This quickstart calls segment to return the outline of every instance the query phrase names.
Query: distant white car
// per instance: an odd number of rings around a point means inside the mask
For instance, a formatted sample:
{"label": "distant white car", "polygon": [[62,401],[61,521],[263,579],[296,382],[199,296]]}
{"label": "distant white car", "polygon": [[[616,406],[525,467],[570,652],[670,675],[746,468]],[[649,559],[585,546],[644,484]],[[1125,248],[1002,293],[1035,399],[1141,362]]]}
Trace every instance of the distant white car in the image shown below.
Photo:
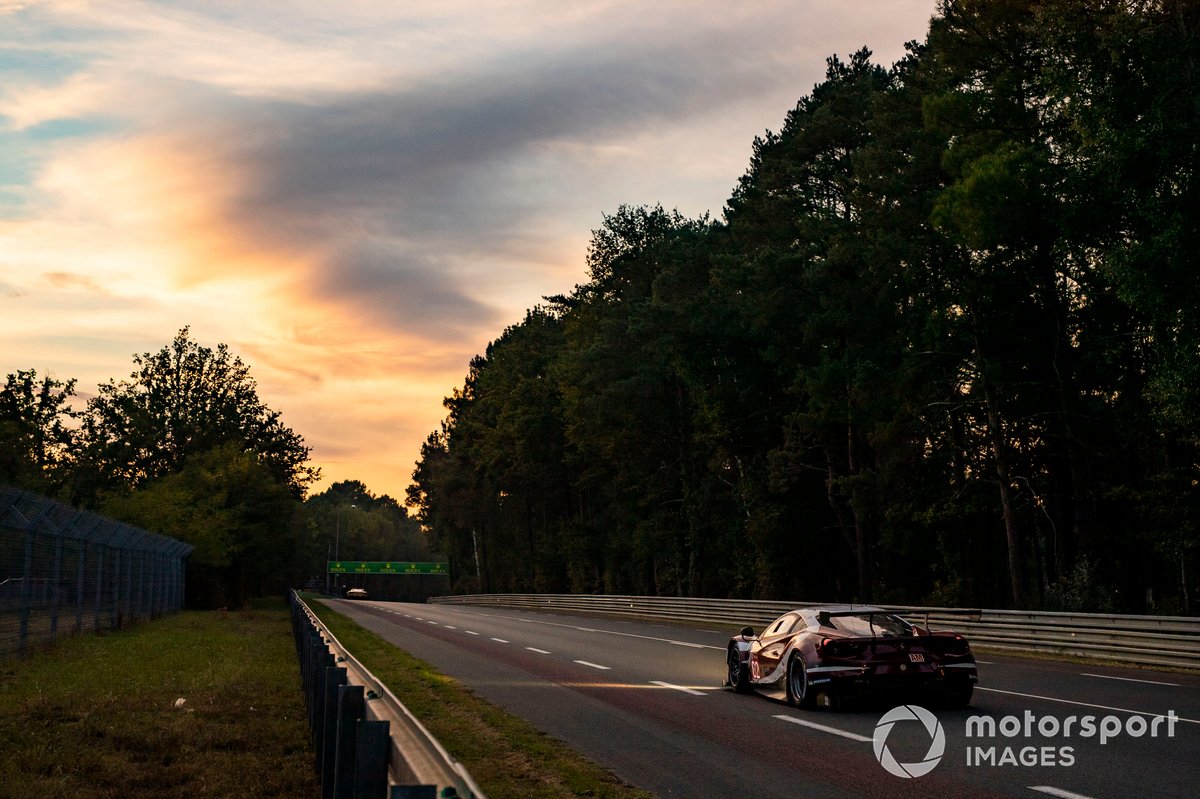
{"label": "distant white car", "polygon": [[348,599],[366,599],[368,595],[367,592],[364,588],[351,588],[346,591],[345,597]]}

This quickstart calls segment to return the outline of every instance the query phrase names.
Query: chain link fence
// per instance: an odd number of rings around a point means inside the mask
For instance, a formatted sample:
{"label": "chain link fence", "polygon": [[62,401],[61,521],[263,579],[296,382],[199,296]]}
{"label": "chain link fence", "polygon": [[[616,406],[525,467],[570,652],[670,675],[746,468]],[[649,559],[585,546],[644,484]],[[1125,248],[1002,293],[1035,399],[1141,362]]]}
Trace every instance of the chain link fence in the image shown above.
{"label": "chain link fence", "polygon": [[136,620],[153,617],[182,608],[184,600],[184,561],[194,547],[25,491],[0,484],[0,657],[26,653],[32,645],[54,642],[58,636],[119,628]]}

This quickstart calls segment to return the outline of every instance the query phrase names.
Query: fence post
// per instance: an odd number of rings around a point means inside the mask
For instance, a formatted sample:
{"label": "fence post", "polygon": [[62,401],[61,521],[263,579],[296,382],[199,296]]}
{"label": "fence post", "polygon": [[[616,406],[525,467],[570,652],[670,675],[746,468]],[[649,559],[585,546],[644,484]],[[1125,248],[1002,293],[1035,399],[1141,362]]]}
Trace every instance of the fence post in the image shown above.
{"label": "fence post", "polygon": [[322,698],[323,706],[323,721],[318,749],[323,799],[332,799],[335,791],[335,768],[337,751],[338,715],[338,701],[339,691],[347,682],[347,673],[344,667],[330,666],[325,669],[324,689]]}
{"label": "fence post", "polygon": [[104,573],[104,562],[106,546],[98,543],[96,548],[98,549],[95,576],[96,582],[95,601],[93,612],[93,632],[98,632],[101,628],[101,622],[103,595]]}
{"label": "fence post", "polygon": [[64,537],[59,530],[55,536],[55,548],[52,572],[52,581],[50,587],[51,594],[50,598],[51,604],[50,642],[54,643],[56,639],[59,616],[63,541]]}
{"label": "fence post", "polygon": [[121,549],[114,547],[112,549],[114,562],[112,578],[113,586],[113,598],[111,612],[111,627],[117,630],[120,626],[121,569]]}
{"label": "fence post", "polygon": [[321,740],[324,724],[324,698],[326,670],[334,665],[332,654],[328,652],[318,635],[312,646],[315,653],[313,667],[312,682],[310,694],[311,702],[311,714],[312,736],[315,751],[314,768],[319,774],[322,766],[322,754]]}
{"label": "fence post", "polygon": [[339,687],[337,717],[337,742],[334,769],[334,786],[333,799],[349,799],[353,798],[355,753],[357,742],[357,721],[364,717],[365,709],[364,687],[360,685],[344,685]]}
{"label": "fence post", "polygon": [[33,547],[34,530],[28,527],[25,532],[24,549],[23,578],[21,589],[21,607],[18,650],[23,655],[27,652],[29,626],[32,596],[31,592]]}
{"label": "fence post", "polygon": [[122,617],[124,627],[133,622],[134,612],[134,598],[133,594],[135,585],[133,578],[133,572],[134,550],[130,547],[126,547],[124,560],[125,564],[125,612]]}
{"label": "fence post", "polygon": [[391,744],[390,731],[390,721],[359,720],[357,724],[356,739],[357,745],[354,770],[355,797],[383,797],[387,791],[387,776],[388,756]]}
{"label": "fence post", "polygon": [[88,543],[85,539],[79,542],[79,554],[77,566],[76,587],[76,617],[74,631],[76,635],[82,632],[82,622],[84,598],[84,583],[86,571],[85,568]]}

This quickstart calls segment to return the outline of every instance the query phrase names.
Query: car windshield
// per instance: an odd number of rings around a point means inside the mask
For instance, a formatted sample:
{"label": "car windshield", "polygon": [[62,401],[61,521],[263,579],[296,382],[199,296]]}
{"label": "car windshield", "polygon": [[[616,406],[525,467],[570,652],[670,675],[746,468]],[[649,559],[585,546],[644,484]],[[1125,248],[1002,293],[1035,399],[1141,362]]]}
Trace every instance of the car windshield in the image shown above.
{"label": "car windshield", "polygon": [[901,636],[911,634],[911,627],[901,619],[893,615],[878,613],[874,614],[865,613],[861,614],[830,616],[822,613],[819,620],[822,626],[842,631],[855,636]]}

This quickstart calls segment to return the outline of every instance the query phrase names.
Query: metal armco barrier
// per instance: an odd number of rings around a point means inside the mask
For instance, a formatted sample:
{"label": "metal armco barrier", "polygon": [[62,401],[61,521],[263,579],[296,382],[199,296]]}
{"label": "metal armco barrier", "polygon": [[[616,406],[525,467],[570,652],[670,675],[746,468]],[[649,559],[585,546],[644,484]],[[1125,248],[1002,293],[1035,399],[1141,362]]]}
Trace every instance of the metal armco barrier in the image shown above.
{"label": "metal armco barrier", "polygon": [[392,693],[345,649],[294,591],[290,597],[293,626],[314,746],[314,766],[321,779],[323,799],[487,799],[461,764],[454,760]]}
{"label": "metal armco barrier", "polygon": [[[1148,616],[996,610],[972,610],[916,607],[878,606],[901,614],[918,623],[928,623],[936,629],[953,629],[965,635],[974,644],[996,649],[1094,658],[1122,663],[1200,669],[1200,617]],[[436,603],[494,606],[701,624],[719,625],[721,629],[735,630],[744,624],[759,628],[792,608],[830,603],[634,596],[489,594],[436,597],[428,601]]]}

